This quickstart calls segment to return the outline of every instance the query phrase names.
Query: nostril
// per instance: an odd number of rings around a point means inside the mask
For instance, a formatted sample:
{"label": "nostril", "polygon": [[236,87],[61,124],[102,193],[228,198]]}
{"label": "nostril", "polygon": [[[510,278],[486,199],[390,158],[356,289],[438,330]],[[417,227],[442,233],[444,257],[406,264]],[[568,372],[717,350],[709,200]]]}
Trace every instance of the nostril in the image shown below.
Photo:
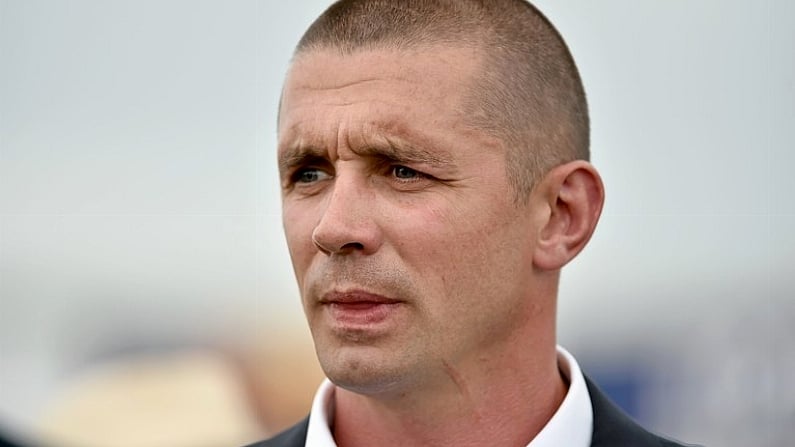
{"label": "nostril", "polygon": [[362,243],[358,242],[351,242],[346,244],[341,247],[342,250],[350,250],[354,251],[359,250],[359,251],[364,249],[364,245]]}
{"label": "nostril", "polygon": [[347,253],[359,251],[363,251],[365,248],[365,244],[361,242],[353,241],[345,243],[341,243],[323,238],[323,242],[317,238],[315,234],[313,234],[312,241],[317,248],[321,251],[328,254],[335,253]]}

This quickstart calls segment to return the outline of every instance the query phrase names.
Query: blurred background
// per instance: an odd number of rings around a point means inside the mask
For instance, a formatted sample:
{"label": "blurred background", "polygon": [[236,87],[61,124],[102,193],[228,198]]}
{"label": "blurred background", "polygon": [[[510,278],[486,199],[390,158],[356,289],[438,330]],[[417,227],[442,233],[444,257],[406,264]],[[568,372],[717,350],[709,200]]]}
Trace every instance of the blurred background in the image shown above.
{"label": "blurred background", "polygon": [[[301,419],[322,376],[315,361],[282,235],[275,153],[275,115],[282,81],[294,43],[330,1],[270,2],[249,0],[211,1],[0,0],[0,432],[63,447],[197,447],[248,443]],[[795,363],[795,181],[791,172],[795,164],[795,3],[784,1],[537,0],[566,38],[578,63],[589,95],[593,126],[592,154],[609,191],[605,213],[590,246],[563,274],[559,318],[560,341],[622,406],[649,427],[684,440],[717,446],[785,446],[795,435],[795,389],[789,382]]]}

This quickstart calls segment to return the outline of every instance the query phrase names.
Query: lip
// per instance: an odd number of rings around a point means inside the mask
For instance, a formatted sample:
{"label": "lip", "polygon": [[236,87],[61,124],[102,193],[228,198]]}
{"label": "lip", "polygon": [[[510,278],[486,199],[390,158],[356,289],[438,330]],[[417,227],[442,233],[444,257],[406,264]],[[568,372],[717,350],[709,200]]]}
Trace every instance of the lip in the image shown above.
{"label": "lip", "polygon": [[334,291],[324,294],[320,300],[320,304],[357,304],[361,303],[380,304],[395,304],[400,302],[400,300],[395,299],[362,290],[351,290],[349,291]]}
{"label": "lip", "polygon": [[327,309],[332,319],[339,325],[345,327],[352,327],[371,326],[386,321],[395,312],[402,301],[362,290],[352,290],[350,291],[333,291],[326,294],[320,299],[320,304]]}

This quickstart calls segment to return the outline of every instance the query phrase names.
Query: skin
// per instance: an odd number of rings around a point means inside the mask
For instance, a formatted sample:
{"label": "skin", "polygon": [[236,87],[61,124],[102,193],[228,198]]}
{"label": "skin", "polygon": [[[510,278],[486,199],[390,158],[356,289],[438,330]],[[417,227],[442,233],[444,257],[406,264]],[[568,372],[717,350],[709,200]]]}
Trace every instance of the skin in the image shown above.
{"label": "skin", "polygon": [[501,141],[468,124],[464,96],[478,72],[481,55],[472,48],[427,47],[414,50],[363,50],[345,56],[334,50],[315,50],[296,57],[285,82],[279,125],[279,161],[282,186],[284,228],[305,311],[323,371],[336,385],[334,434],[338,445],[522,445],[533,439],[561,403],[567,387],[557,369],[555,346],[555,303],[559,269],[579,251],[591,235],[602,206],[603,190],[597,173],[587,162],[577,161],[552,170],[538,184],[526,203],[517,204],[506,174],[506,150]]}

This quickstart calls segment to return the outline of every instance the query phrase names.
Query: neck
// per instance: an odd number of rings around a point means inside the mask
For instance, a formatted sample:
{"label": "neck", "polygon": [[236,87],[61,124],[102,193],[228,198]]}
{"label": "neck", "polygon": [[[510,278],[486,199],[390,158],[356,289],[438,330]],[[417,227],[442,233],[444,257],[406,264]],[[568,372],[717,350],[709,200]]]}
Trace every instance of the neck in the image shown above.
{"label": "neck", "polygon": [[536,340],[540,346],[527,346],[520,352],[493,352],[488,357],[453,363],[446,361],[440,361],[438,377],[410,391],[373,396],[357,394],[340,388],[336,390],[334,436],[339,447],[420,445],[437,446],[526,445],[541,431],[560,405],[567,391],[567,385],[557,368],[557,356],[553,340]]}

